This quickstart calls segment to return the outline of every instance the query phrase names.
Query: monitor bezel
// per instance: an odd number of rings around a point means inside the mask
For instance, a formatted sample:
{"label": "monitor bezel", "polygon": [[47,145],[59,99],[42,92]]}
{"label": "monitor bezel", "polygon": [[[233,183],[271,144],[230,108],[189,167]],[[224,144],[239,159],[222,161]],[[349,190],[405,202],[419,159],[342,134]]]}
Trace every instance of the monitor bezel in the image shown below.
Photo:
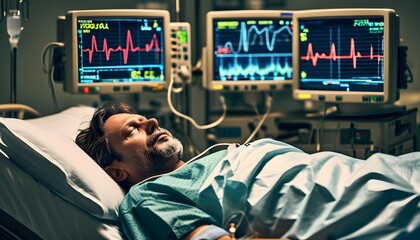
{"label": "monitor bezel", "polygon": [[[170,15],[168,11],[164,10],[127,9],[104,9],[102,10],[76,10],[68,11],[66,15],[66,29],[67,31],[65,35],[66,67],[66,77],[64,87],[64,91],[75,94],[100,94],[137,93],[149,90],[150,91],[155,91],[165,89],[168,85],[171,76],[170,55]],[[78,65],[78,52],[77,19],[81,17],[108,17],[112,18],[117,17],[160,18],[163,20],[164,42],[164,81],[148,82],[124,82],[90,83],[80,83]]]}
{"label": "monitor bezel", "polygon": [[[398,99],[397,76],[398,51],[399,39],[399,21],[398,16],[393,9],[362,9],[352,8],[350,9],[329,9],[307,10],[298,11],[293,16],[293,20],[295,28],[293,40],[293,65],[294,69],[293,76],[293,98],[297,100],[306,100],[333,103],[356,103],[379,104],[388,104],[393,103]],[[322,19],[345,18],[347,17],[383,17],[384,19],[384,73],[384,88],[382,92],[352,92],[325,90],[326,91],[312,90],[304,90],[300,88],[300,65],[299,63],[301,54],[299,46],[300,22],[303,19]],[[383,99],[377,102],[376,99]]]}
{"label": "monitor bezel", "polygon": [[207,13],[206,22],[206,47],[204,51],[205,65],[204,70],[205,72],[203,82],[203,88],[211,91],[230,92],[264,91],[291,90],[292,84],[292,79],[282,80],[253,81],[249,80],[227,81],[223,81],[215,80],[213,71],[214,65],[214,57],[213,53],[214,43],[213,41],[214,37],[213,29],[214,31],[214,20],[219,19],[261,19],[280,18],[292,20],[293,11],[269,10],[232,10],[230,11],[211,11]]}

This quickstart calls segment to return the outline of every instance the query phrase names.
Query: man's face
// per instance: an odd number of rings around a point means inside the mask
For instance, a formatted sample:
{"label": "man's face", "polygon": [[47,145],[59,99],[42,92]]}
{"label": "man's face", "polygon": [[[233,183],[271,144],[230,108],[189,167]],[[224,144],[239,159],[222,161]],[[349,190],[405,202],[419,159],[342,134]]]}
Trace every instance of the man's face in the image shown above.
{"label": "man's face", "polygon": [[121,158],[119,162],[120,166],[128,173],[128,180],[134,184],[151,176],[172,171],[179,167],[183,163],[180,159],[183,149],[182,145],[179,140],[173,137],[170,132],[164,129],[160,128],[156,119],[147,119],[143,116],[123,113],[114,115],[107,119],[104,125],[104,130],[107,141],[112,150],[116,152]]}

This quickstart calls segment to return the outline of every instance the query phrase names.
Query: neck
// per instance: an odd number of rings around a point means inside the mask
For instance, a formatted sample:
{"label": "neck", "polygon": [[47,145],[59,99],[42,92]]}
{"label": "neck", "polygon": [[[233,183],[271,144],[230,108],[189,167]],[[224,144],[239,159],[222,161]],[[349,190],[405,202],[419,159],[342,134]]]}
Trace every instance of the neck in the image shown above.
{"label": "neck", "polygon": [[178,165],[176,165],[174,170],[179,168],[184,165],[184,162],[181,160],[179,160],[177,164]]}

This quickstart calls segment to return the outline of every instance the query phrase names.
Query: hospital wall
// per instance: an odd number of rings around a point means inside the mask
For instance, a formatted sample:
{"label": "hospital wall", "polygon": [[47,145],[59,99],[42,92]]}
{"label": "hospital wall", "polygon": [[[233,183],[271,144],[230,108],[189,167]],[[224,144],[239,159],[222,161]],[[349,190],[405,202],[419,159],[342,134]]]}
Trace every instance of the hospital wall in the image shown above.
{"label": "hospital wall", "polygon": [[[123,0],[118,1],[106,0],[30,0],[29,21],[23,24],[24,29],[18,46],[17,57],[17,102],[29,105],[46,115],[56,112],[51,91],[46,74],[42,70],[41,54],[43,49],[47,44],[56,40],[56,22],[57,16],[64,15],[68,10],[83,9],[118,8],[134,8],[143,6],[167,6],[171,9],[172,19],[175,14],[173,7],[175,0],[157,1]],[[409,90],[401,90],[401,102],[411,107],[420,107],[420,80],[416,79],[420,74],[420,47],[418,41],[420,34],[418,30],[420,1],[415,0],[318,0],[282,0],[278,8],[289,10],[324,8],[339,8],[343,7],[350,8],[362,7],[375,8],[393,8],[400,16],[400,36],[404,45],[408,46],[408,63],[414,77],[414,83],[409,84]],[[245,9],[262,6],[263,0],[235,1],[189,0],[183,1],[187,11],[183,12],[183,19],[191,22],[192,26],[193,56],[193,66],[201,55],[199,50],[205,43],[205,13],[214,8],[215,3],[242,2]],[[10,48],[5,19],[0,24],[0,103],[8,103],[10,98]],[[86,96],[74,95],[64,92],[61,84],[54,84],[58,101],[62,109],[79,104],[93,105],[99,102],[98,96]],[[203,113],[202,108],[197,112],[199,119]],[[203,90],[195,90],[191,94],[199,94]],[[201,101],[195,101],[195,108],[200,108],[197,104]],[[416,120],[420,122],[420,114]]]}

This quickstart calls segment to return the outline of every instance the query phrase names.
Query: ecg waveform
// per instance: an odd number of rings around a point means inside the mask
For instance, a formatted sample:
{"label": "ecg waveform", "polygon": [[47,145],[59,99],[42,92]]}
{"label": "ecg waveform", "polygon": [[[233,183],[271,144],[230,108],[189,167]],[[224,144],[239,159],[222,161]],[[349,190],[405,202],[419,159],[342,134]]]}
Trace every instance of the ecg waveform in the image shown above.
{"label": "ecg waveform", "polygon": [[220,76],[226,77],[239,76],[241,75],[245,77],[253,78],[258,75],[263,77],[264,76],[282,77],[285,76],[288,78],[292,78],[293,68],[286,62],[285,64],[281,65],[278,58],[276,61],[273,58],[270,63],[269,63],[264,66],[260,66],[259,62],[254,62],[250,56],[247,64],[241,64],[236,61],[232,64],[228,64],[228,67],[223,67],[222,64],[219,66],[219,70]]}
{"label": "ecg waveform", "polygon": [[155,52],[160,52],[159,41],[154,33],[150,43],[146,44],[143,48],[139,46],[134,46],[132,38],[131,31],[127,30],[125,46],[117,46],[116,48],[108,47],[108,42],[106,38],[103,38],[102,48],[98,49],[97,41],[95,35],[92,35],[91,46],[90,48],[86,48],[81,51],[87,52],[89,56],[89,63],[92,63],[93,54],[96,52],[99,53],[105,53],[106,62],[110,60],[111,53],[118,52],[122,52],[123,56],[123,63],[127,65],[129,53],[142,52],[149,52],[153,50],[153,48]]}
{"label": "ecg waveform", "polygon": [[[265,27],[260,30],[257,26],[254,25],[247,29],[246,22],[241,23],[238,45],[237,49],[235,51],[234,49],[232,41],[226,42],[223,47],[218,48],[218,54],[227,54],[232,53],[237,54],[242,52],[242,50],[245,52],[249,52],[249,45],[254,46],[259,36],[265,37],[265,42],[262,40],[259,42],[264,44],[269,52],[273,51],[275,46],[277,35],[285,31],[292,37],[292,32],[289,26],[284,26],[273,32],[270,39],[270,28]],[[253,35],[253,39],[251,39],[251,36],[254,31],[256,35]]]}
{"label": "ecg waveform", "polygon": [[278,19],[269,24],[262,25],[256,24],[249,24],[246,20],[242,20],[236,29],[219,29],[215,33],[215,49],[214,47],[215,60],[214,75],[216,79],[225,80],[283,80],[292,78],[292,48],[291,44],[292,32],[290,24],[281,25]]}
{"label": "ecg waveform", "polygon": [[376,58],[379,63],[383,58],[383,55],[378,54],[374,54],[373,46],[371,44],[370,49],[370,53],[367,55],[363,55],[358,51],[356,52],[355,42],[353,38],[351,38],[349,55],[337,55],[336,47],[334,43],[331,44],[330,52],[329,54],[323,53],[317,53],[319,52],[314,53],[313,50],[312,43],[308,44],[307,52],[306,56],[301,56],[301,60],[312,61],[312,66],[316,66],[319,59],[324,60],[331,60],[335,61],[338,59],[352,59],[353,63],[353,68],[356,69],[357,67],[357,59],[362,58],[368,58],[372,60]]}

